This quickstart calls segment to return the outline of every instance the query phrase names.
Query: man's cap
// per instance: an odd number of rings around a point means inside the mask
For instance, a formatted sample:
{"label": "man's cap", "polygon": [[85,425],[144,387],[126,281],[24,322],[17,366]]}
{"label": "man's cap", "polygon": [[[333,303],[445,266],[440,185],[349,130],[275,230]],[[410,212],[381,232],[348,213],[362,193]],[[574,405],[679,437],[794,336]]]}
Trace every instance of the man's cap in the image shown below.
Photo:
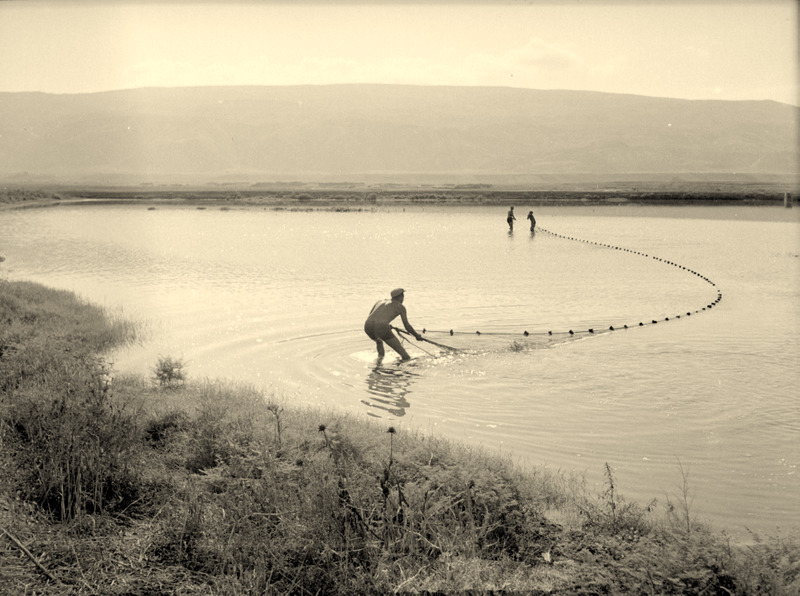
{"label": "man's cap", "polygon": [[395,298],[404,294],[404,289],[400,288],[398,288],[391,291],[390,294],[392,298]]}

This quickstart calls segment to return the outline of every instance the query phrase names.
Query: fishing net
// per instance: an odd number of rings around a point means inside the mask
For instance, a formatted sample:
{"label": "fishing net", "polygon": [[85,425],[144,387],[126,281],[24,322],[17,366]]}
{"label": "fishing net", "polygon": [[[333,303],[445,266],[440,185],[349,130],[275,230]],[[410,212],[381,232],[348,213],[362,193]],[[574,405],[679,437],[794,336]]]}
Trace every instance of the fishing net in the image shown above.
{"label": "fishing net", "polygon": [[623,247],[560,234],[538,227],[537,231],[565,241],[581,243],[605,249],[627,253],[679,270],[687,275],[694,276],[707,284],[715,296],[708,302],[686,310],[676,310],[673,314],[642,318],[637,320],[598,320],[594,323],[577,323],[573,325],[559,325],[551,328],[545,325],[500,325],[476,329],[455,328],[421,329],[423,341],[419,342],[403,329],[394,327],[402,341],[408,341],[426,353],[442,353],[499,351],[504,350],[519,351],[538,348],[601,334],[645,327],[694,316],[713,308],[723,299],[715,283],[701,273],[671,260]]}

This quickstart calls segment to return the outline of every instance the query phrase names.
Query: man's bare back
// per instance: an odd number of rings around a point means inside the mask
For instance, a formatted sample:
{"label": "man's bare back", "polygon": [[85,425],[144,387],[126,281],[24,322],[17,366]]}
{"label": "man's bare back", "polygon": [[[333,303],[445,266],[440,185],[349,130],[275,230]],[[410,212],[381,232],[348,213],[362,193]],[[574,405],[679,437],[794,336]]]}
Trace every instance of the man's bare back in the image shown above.
{"label": "man's bare back", "polygon": [[395,319],[398,315],[406,316],[406,309],[401,303],[390,300],[380,300],[374,305],[369,315],[365,324],[365,330],[368,325],[371,329],[372,333],[368,331],[368,335],[374,335],[373,339],[385,339],[387,335],[391,335],[391,321]]}
{"label": "man's bare back", "polygon": [[401,356],[404,360],[408,360],[410,357],[398,339],[393,333],[391,323],[399,315],[406,330],[419,340],[422,339],[410,324],[407,317],[407,310],[403,304],[404,296],[403,290],[399,288],[391,292],[392,300],[381,300],[375,303],[370,312],[364,325],[364,331],[376,344],[379,357],[383,357],[385,353],[383,346],[384,341]]}

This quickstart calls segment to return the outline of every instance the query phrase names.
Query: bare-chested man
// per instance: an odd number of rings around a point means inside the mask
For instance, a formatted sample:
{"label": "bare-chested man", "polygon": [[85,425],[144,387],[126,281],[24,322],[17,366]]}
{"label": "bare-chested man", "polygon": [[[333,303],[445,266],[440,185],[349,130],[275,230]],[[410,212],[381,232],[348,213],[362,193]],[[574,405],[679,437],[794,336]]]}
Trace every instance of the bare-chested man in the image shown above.
{"label": "bare-chested man", "polygon": [[401,318],[405,329],[419,341],[423,338],[415,331],[408,321],[406,308],[403,306],[404,292],[402,288],[391,290],[391,300],[380,300],[372,308],[364,325],[365,333],[376,343],[379,359],[385,356],[384,342],[399,354],[403,360],[409,360],[410,356],[401,344],[399,340],[392,332],[391,323],[399,314]]}
{"label": "bare-chested man", "polygon": [[509,226],[509,230],[513,230],[513,226],[516,219],[514,212],[514,206],[511,206],[509,212],[508,210],[507,218],[507,222]]}

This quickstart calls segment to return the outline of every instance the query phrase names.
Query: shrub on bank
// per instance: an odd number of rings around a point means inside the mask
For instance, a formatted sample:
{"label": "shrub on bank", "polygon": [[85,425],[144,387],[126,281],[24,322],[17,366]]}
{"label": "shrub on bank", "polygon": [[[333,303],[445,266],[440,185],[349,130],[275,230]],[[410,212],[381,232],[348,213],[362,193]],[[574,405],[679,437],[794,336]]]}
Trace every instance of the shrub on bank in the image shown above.
{"label": "shrub on bank", "polygon": [[157,363],[153,368],[154,380],[160,384],[163,388],[165,386],[170,387],[176,384],[180,384],[185,382],[186,378],[184,370],[185,364],[182,359],[166,356],[160,356]]}

